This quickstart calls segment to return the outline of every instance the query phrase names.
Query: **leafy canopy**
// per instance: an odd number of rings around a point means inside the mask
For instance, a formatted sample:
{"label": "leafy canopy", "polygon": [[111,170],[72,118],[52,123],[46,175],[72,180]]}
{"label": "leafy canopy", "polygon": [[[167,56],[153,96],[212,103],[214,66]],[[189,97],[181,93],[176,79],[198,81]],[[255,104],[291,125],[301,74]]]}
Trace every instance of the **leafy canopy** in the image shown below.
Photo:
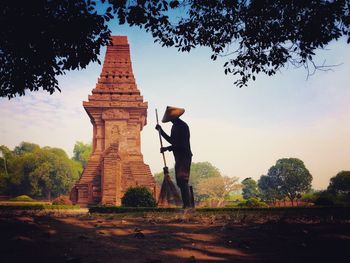
{"label": "leafy canopy", "polygon": [[219,176],[221,177],[211,177],[200,181],[197,187],[197,192],[198,196],[200,196],[202,200],[217,200],[218,202],[217,206],[220,206],[227,196],[232,192],[238,191],[242,188],[241,184],[238,183],[238,179],[239,178],[235,177]]}
{"label": "leafy canopy", "polygon": [[[214,199],[222,203],[223,200],[229,198],[229,195],[233,192],[241,189],[241,185],[238,182],[238,178],[234,177],[229,177],[223,176],[218,168],[208,162],[198,162],[191,164],[189,183],[193,188],[195,200],[198,202],[210,199]],[[164,176],[162,172],[154,174],[154,177],[159,186],[162,184]],[[175,185],[175,172],[174,168],[169,169],[169,174]]]}
{"label": "leafy canopy", "polygon": [[312,176],[306,168],[304,164],[300,159],[294,158],[284,158],[278,160],[275,165],[270,168],[268,172],[267,177],[271,178],[270,180],[268,189],[273,187],[282,197],[286,197],[290,199],[292,203],[297,197],[301,197],[301,194],[306,192],[311,189]]}
{"label": "leafy canopy", "polygon": [[[41,147],[37,145],[27,142],[23,142],[12,151],[2,145],[1,148],[6,154],[6,159],[0,160],[0,190],[0,194],[15,196],[25,194],[30,196],[45,197],[49,198],[69,193],[70,190],[74,183],[79,177],[82,171],[82,167],[80,163],[70,159],[63,149],[48,147]],[[6,163],[7,170],[1,163]]]}
{"label": "leafy canopy", "polygon": [[156,202],[153,196],[151,191],[148,188],[144,187],[130,187],[125,193],[123,197],[122,198],[122,206],[127,207],[154,207],[156,206]]}
{"label": "leafy canopy", "polygon": [[327,190],[333,193],[341,193],[350,194],[350,171],[341,171],[335,176],[330,179],[330,182]]}
{"label": "leafy canopy", "polygon": [[350,0],[291,0],[193,0],[175,1],[137,0],[131,1],[107,0],[112,4],[120,23],[138,26],[150,32],[157,42],[166,47],[174,46],[180,51],[188,52],[198,46],[210,47],[212,54],[211,58],[215,60],[218,56],[227,56],[228,60],[224,65],[226,74],[232,74],[240,77],[235,83],[240,87],[247,85],[248,80],[255,79],[257,74],[261,72],[270,76],[275,74],[281,68],[289,64],[299,67],[303,66],[310,70],[320,68],[312,61],[316,49],[324,48],[331,41],[345,35],[350,40]]}
{"label": "leafy canopy", "polygon": [[46,90],[51,94],[59,89],[56,76],[64,74],[68,70],[84,68],[91,62],[97,61],[100,47],[108,44],[110,35],[107,23],[112,18],[116,23],[139,27],[151,33],[154,40],[163,46],[176,48],[182,52],[188,52],[199,46],[209,47],[212,52],[211,59],[215,60],[219,57],[226,57],[224,73],[239,76],[235,83],[238,87],[246,86],[249,80],[255,80],[259,72],[272,76],[285,66],[305,67],[310,75],[317,69],[328,70],[322,65],[316,65],[314,61],[315,50],[325,48],[327,44],[344,36],[350,41],[350,0],[249,0],[160,0],[100,0],[105,5],[97,5],[95,0],[58,0],[22,1],[20,5],[15,1],[8,0],[0,2],[1,18],[0,43],[0,96],[11,98],[17,95],[25,95],[26,91]]}
{"label": "leafy canopy", "polygon": [[259,195],[257,182],[251,178],[250,177],[245,179],[241,182],[242,186],[242,194],[244,199],[257,198]]}
{"label": "leafy canopy", "polygon": [[73,153],[73,157],[72,159],[81,163],[83,167],[86,167],[88,160],[92,152],[92,145],[91,143],[87,143],[87,144],[80,141],[77,141],[74,146]]}
{"label": "leafy canopy", "polygon": [[[195,190],[199,182],[205,179],[213,177],[220,177],[221,175],[219,169],[210,163],[208,162],[199,162],[195,163],[195,162],[191,164],[191,166],[189,184],[193,186]],[[156,181],[160,186],[162,184],[164,175],[163,172],[159,172],[161,173],[156,173],[155,172],[154,177]],[[173,168],[169,169],[169,174],[172,180],[175,182],[175,170],[176,169]]]}
{"label": "leafy canopy", "polygon": [[6,0],[0,2],[1,17],[0,44],[0,97],[12,98],[17,95],[25,95],[25,91],[35,91],[42,89],[50,93],[60,90],[56,76],[64,74],[68,70],[84,68],[91,62],[97,61],[101,46],[106,45],[109,40],[110,32],[105,23],[111,16],[108,10],[102,15],[97,14],[96,2],[88,0],[62,0],[18,1]]}

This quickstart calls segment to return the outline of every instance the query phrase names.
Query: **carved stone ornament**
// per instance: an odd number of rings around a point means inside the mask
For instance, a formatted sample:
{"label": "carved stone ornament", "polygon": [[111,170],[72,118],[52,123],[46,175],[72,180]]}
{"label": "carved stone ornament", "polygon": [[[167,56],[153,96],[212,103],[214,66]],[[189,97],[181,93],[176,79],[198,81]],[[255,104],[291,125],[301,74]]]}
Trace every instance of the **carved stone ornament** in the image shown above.
{"label": "carved stone ornament", "polygon": [[127,111],[119,109],[109,109],[111,110],[104,111],[102,115],[102,119],[105,120],[116,120],[125,119],[129,119],[129,113]]}

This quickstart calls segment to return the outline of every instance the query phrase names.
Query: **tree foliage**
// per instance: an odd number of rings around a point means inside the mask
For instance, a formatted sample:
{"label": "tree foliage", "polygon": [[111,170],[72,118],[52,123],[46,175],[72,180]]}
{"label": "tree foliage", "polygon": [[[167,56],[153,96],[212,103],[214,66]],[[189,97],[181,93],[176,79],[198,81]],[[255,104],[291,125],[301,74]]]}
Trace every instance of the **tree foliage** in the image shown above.
{"label": "tree foliage", "polygon": [[330,179],[330,182],[328,188],[326,189],[332,193],[342,194],[346,194],[350,195],[350,171],[341,171],[335,176]]}
{"label": "tree foliage", "polygon": [[274,203],[278,200],[280,200],[284,198],[283,194],[281,193],[277,187],[277,185],[276,178],[270,176],[264,175],[262,175],[258,181],[258,183],[260,198],[265,201]]}
{"label": "tree foliage", "polygon": [[64,74],[68,70],[84,68],[92,61],[97,61],[101,46],[109,42],[110,31],[105,22],[111,18],[110,9],[101,14],[97,13],[96,2],[88,0],[61,0],[21,1],[5,0],[0,2],[1,17],[0,22],[1,26],[0,35],[0,96],[11,98],[17,95],[25,95],[25,91],[35,91],[42,89],[50,93],[60,90],[56,76]]}
{"label": "tree foliage", "polygon": [[[195,163],[192,163],[191,166],[189,183],[195,190],[199,182],[205,179],[213,177],[220,177],[221,175],[219,169],[210,163],[208,162],[199,162]],[[154,177],[159,186],[162,184],[164,175],[163,172],[159,172],[161,173],[156,173],[155,172]],[[175,184],[175,170],[176,169],[173,168],[169,169],[169,174],[171,178],[174,182]]]}
{"label": "tree foliage", "polygon": [[156,206],[156,202],[151,192],[148,188],[144,187],[130,187],[125,193],[123,197],[122,198],[122,205],[126,207],[154,207]]}
{"label": "tree foliage", "polygon": [[16,1],[5,0],[0,3],[1,17],[0,46],[0,96],[12,98],[17,95],[24,95],[26,91],[47,90],[50,94],[59,89],[56,77],[68,70],[85,67],[90,61],[97,61],[101,46],[109,43],[110,31],[105,23],[114,18],[116,23],[139,27],[151,33],[155,41],[166,47],[174,47],[183,52],[188,52],[199,46],[209,47],[212,52],[211,59],[215,60],[222,56],[228,58],[224,65],[224,73],[239,76],[235,83],[239,87],[246,86],[249,80],[255,80],[259,72],[272,76],[285,66],[305,67],[311,75],[315,69],[323,67],[314,63],[315,50],[323,48],[332,41],[345,36],[350,40],[350,0],[249,0],[185,0],[181,1],[173,0],[101,0],[104,6],[97,6],[95,1],[87,0],[60,0],[25,1],[20,4]]}
{"label": "tree foliage", "polygon": [[284,66],[291,64],[297,67],[303,66],[310,70],[310,67],[317,68],[313,61],[316,49],[324,48],[331,41],[345,35],[350,41],[350,0],[311,0],[307,1],[301,0],[206,0],[202,1],[194,0],[174,1],[138,0],[130,1],[108,0],[112,5],[120,23],[138,26],[151,32],[156,42],[168,47],[173,46],[184,52],[188,52],[198,46],[209,47],[212,51],[211,59],[215,60],[219,56],[228,56],[228,61],[224,64],[225,74],[232,74],[241,77],[234,83],[240,87],[246,85],[249,79],[255,80],[257,74],[261,72],[271,76]]}
{"label": "tree foliage", "polygon": [[[196,163],[192,163],[191,166],[189,183],[193,188],[194,193],[196,202],[197,201],[201,201],[202,197],[198,194],[197,190],[199,183],[206,179],[220,177],[222,176],[218,168],[208,162],[198,162]],[[159,172],[161,173],[156,173],[155,172],[154,177],[159,186],[162,184],[164,176],[163,172]],[[175,170],[176,169],[173,168],[169,169],[169,173],[170,177],[176,186],[175,174]]]}
{"label": "tree foliage", "polygon": [[301,197],[301,194],[306,192],[311,189],[312,176],[306,168],[304,164],[300,159],[294,158],[284,158],[278,160],[275,165],[270,168],[266,177],[261,176],[259,183],[259,187],[263,186],[262,187],[262,192],[266,191],[265,193],[277,199],[288,198],[293,203],[296,198]]}
{"label": "tree foliage", "polygon": [[199,195],[200,196],[202,200],[208,199],[213,200],[217,200],[218,202],[217,206],[221,206],[222,203],[228,195],[232,192],[240,190],[242,188],[241,184],[238,183],[238,179],[239,178],[235,177],[219,176],[221,177],[213,177],[207,178],[204,180],[200,181],[197,187],[197,195]]}
{"label": "tree foliage", "polygon": [[245,179],[241,182],[242,186],[242,194],[244,199],[257,198],[259,195],[257,182],[251,178],[250,177]]}
{"label": "tree foliage", "polygon": [[8,151],[6,155],[7,173],[0,166],[0,193],[8,195],[15,196],[24,194],[32,196],[49,198],[65,194],[69,192],[73,184],[79,177],[82,170],[80,163],[70,159],[64,150],[58,148],[46,147],[41,148],[37,145],[25,142],[23,142],[12,151]]}
{"label": "tree foliage", "polygon": [[[191,166],[189,183],[193,188],[194,193],[194,197],[197,202],[202,201],[206,198],[207,198],[207,196],[203,196],[198,190],[199,184],[200,184],[204,181],[214,178],[222,178],[222,176],[220,170],[209,162],[199,162],[195,163],[192,163]],[[158,173],[154,174],[154,177],[159,186],[162,184],[164,176],[163,172]],[[172,179],[175,185],[176,185],[175,174],[175,168],[170,168],[169,171],[170,178]],[[223,179],[218,179],[221,180]]]}
{"label": "tree foliage", "polygon": [[74,146],[73,153],[73,157],[72,159],[81,163],[83,167],[85,167],[92,152],[92,144],[90,143],[84,143],[80,141],[77,141]]}

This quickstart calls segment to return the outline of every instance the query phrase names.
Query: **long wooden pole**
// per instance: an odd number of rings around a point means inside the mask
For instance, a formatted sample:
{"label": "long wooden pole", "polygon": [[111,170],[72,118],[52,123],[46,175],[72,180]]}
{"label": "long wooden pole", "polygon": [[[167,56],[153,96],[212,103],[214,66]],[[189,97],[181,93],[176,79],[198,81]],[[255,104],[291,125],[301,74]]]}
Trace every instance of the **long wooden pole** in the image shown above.
{"label": "long wooden pole", "polygon": [[[161,147],[162,148],[163,148],[163,144],[162,139],[161,132],[162,131],[158,130],[160,143]],[[166,162],[165,155],[163,151],[162,153],[163,160],[164,164],[164,167],[167,167]],[[155,109],[156,117],[157,125],[159,125],[159,122],[157,109]]]}

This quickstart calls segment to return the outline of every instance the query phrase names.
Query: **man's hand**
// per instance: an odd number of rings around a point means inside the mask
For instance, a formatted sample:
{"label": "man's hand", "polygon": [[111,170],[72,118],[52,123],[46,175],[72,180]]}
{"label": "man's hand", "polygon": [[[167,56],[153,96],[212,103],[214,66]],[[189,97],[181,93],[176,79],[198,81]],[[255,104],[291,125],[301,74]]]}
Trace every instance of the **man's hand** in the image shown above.
{"label": "man's hand", "polygon": [[168,150],[168,147],[161,147],[160,149],[160,153],[163,153]]}
{"label": "man's hand", "polygon": [[162,129],[160,125],[158,123],[155,127],[156,130],[161,131]]}

